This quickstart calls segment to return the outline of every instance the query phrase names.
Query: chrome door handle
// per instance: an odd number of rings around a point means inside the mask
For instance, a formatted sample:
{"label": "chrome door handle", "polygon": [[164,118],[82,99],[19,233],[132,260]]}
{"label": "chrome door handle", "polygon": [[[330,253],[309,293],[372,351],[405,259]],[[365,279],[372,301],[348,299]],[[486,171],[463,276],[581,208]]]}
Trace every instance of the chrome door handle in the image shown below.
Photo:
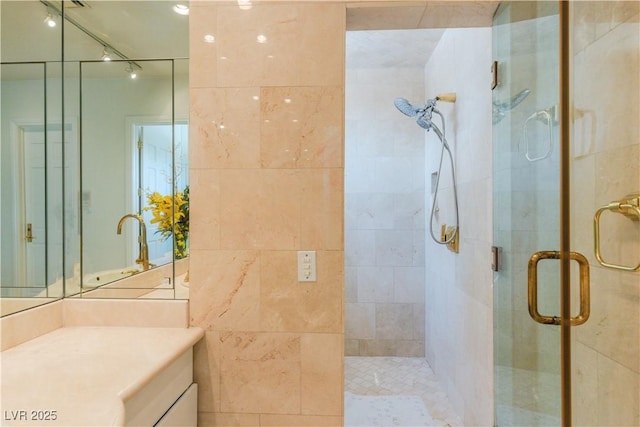
{"label": "chrome door handle", "polygon": [[[528,305],[529,313],[533,320],[539,323],[544,324],[559,325],[561,319],[557,316],[549,316],[540,314],[538,310],[537,273],[537,265],[540,260],[545,259],[560,259],[560,252],[556,251],[541,251],[533,254],[530,258],[528,265]],[[580,311],[577,317],[570,318],[570,326],[577,326],[583,324],[588,320],[590,313],[590,283],[589,264],[587,258],[582,254],[575,252],[570,252],[570,259],[577,261],[579,263],[580,287]]]}

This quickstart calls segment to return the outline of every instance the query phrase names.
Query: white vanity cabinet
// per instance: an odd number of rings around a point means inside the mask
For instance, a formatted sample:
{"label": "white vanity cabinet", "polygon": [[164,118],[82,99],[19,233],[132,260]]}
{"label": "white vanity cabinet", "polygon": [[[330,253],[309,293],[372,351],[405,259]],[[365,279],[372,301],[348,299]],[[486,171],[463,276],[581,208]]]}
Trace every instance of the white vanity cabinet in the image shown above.
{"label": "white vanity cabinet", "polygon": [[155,425],[155,427],[197,427],[197,384],[194,383],[187,389]]}
{"label": "white vanity cabinet", "polygon": [[175,360],[155,375],[145,386],[132,392],[130,397],[126,397],[128,390],[124,390],[122,394],[125,408],[125,426],[137,426],[172,425],[184,427],[196,426],[196,423],[191,424],[183,419],[197,418],[197,406],[191,415],[186,412],[189,407],[188,399],[192,399],[197,404],[197,388],[193,382],[193,350],[191,347]]}

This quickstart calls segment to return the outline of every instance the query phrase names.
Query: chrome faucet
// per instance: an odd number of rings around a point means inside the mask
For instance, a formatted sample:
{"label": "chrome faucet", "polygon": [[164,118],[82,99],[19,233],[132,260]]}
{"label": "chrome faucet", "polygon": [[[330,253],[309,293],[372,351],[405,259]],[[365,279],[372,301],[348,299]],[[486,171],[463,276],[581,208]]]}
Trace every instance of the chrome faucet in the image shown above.
{"label": "chrome faucet", "polygon": [[120,235],[122,231],[122,226],[127,218],[131,218],[135,219],[139,222],[140,230],[138,238],[139,246],[140,250],[138,258],[135,262],[142,265],[143,271],[149,270],[150,267],[148,255],[148,250],[146,232],[146,226],[143,218],[141,215],[133,214],[125,214],[119,221],[117,227],[117,234]]}

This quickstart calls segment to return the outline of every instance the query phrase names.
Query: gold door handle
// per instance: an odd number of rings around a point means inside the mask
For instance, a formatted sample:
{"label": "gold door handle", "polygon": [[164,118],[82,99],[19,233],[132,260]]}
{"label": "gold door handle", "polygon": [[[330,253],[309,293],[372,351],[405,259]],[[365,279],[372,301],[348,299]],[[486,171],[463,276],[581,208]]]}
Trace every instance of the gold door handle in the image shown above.
{"label": "gold door handle", "polygon": [[[557,316],[548,316],[540,314],[538,310],[537,271],[537,265],[540,260],[545,259],[560,259],[560,252],[556,251],[541,251],[533,254],[530,259],[528,265],[528,305],[529,313],[533,320],[539,323],[544,324],[559,325],[561,319]],[[570,318],[570,326],[577,326],[583,324],[588,320],[590,313],[590,286],[589,263],[585,256],[576,252],[570,252],[570,259],[577,261],[579,265],[580,289],[580,311],[577,317]]]}
{"label": "gold door handle", "polygon": [[26,235],[25,237],[27,242],[32,242],[34,238],[32,232],[32,224],[30,223],[29,222],[26,226]]}

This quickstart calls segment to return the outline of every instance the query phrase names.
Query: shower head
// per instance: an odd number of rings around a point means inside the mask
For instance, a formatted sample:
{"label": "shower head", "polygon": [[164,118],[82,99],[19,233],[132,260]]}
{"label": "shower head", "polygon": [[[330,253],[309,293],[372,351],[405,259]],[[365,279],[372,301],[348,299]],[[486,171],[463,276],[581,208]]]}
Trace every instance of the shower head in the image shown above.
{"label": "shower head", "polygon": [[407,116],[414,117],[418,115],[425,107],[417,108],[410,104],[408,100],[403,98],[397,98],[394,100],[394,104],[398,110]]}
{"label": "shower head", "polygon": [[530,89],[524,89],[505,102],[501,102],[493,101],[493,124],[500,122],[504,117],[506,112],[511,110],[521,103],[530,93]]}
{"label": "shower head", "polygon": [[524,100],[529,94],[530,93],[530,89],[524,89],[513,97],[511,99],[509,104],[509,108],[512,109],[514,108]]}
{"label": "shower head", "polygon": [[[437,95],[435,98],[427,100],[425,105],[421,107],[416,107],[410,103],[406,98],[397,98],[394,100],[394,104],[398,110],[409,117],[424,116],[425,113],[429,113],[429,120],[430,118],[430,111],[435,108],[436,102],[440,101],[454,103],[456,102],[456,95],[455,91],[450,93],[445,93]],[[419,126],[425,127],[423,123],[418,122]]]}
{"label": "shower head", "polygon": [[[409,101],[404,98],[397,98],[394,100],[394,104],[398,110],[407,116],[412,117],[417,117],[416,122],[419,126],[428,131],[432,128],[433,124],[431,120],[434,109],[438,99],[437,97],[432,99],[427,100],[425,105],[418,107],[413,106]],[[447,96],[452,94],[446,94]]]}
{"label": "shower head", "polygon": [[433,124],[430,118],[428,118],[424,115],[422,115],[417,118],[416,122],[419,126],[428,131],[432,128]]}

